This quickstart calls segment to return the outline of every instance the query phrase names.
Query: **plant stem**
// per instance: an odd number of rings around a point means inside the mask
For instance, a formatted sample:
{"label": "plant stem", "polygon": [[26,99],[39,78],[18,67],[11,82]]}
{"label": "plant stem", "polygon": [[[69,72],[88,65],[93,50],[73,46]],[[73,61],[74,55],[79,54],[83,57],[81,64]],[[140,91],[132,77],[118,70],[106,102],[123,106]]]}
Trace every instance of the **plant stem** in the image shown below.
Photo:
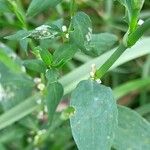
{"label": "plant stem", "polygon": [[70,16],[73,17],[76,11],[76,4],[75,0],[71,0],[70,12]]}
{"label": "plant stem", "polygon": [[10,5],[12,10],[15,14],[17,18],[21,24],[22,29],[26,29],[26,26],[25,17],[22,11],[22,8],[20,8],[20,4],[22,3],[17,4],[19,3],[16,3],[20,1],[15,1],[7,0],[7,1]]}
{"label": "plant stem", "polygon": [[76,9],[77,5],[76,7],[76,1],[75,0],[71,0],[70,5],[70,24],[68,30],[68,34],[72,29],[72,22],[71,24],[73,16],[75,15],[76,11],[77,7]]}
{"label": "plant stem", "polygon": [[121,55],[126,49],[128,47],[126,47],[122,44],[120,44],[118,48],[110,57],[96,72],[96,77],[94,78],[101,78],[108,70],[114,63]]}
{"label": "plant stem", "polygon": [[135,30],[135,32],[131,33],[128,37],[127,42],[127,46],[123,43],[120,44],[118,48],[110,57],[96,72],[95,76],[96,80],[98,78],[104,77],[103,76],[116,61],[122,54],[127,48],[133,46],[139,39],[150,27],[150,18],[146,20],[140,27]]}
{"label": "plant stem", "polygon": [[136,31],[130,34],[128,38],[128,46],[133,46],[141,37],[149,28],[150,30],[150,18],[146,20],[140,27],[136,29]]}
{"label": "plant stem", "polygon": [[105,19],[109,22],[110,21],[112,17],[110,16],[112,16],[112,12],[113,8],[112,10],[113,5],[113,1],[111,0],[106,0],[104,1],[105,5]]}

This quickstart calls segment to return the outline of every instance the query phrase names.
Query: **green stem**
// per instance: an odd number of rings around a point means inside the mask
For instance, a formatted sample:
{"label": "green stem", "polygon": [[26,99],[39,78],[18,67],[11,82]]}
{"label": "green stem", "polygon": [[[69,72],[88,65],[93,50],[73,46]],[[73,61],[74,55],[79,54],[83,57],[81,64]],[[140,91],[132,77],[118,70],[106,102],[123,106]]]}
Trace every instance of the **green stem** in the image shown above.
{"label": "green stem", "polygon": [[12,10],[15,14],[21,24],[21,27],[24,29],[28,28],[26,27],[25,16],[24,17],[21,7],[20,9],[20,5],[21,3],[18,4],[16,1],[7,0],[7,1],[10,5]]}
{"label": "green stem", "polygon": [[75,0],[71,0],[70,5],[70,22],[68,30],[68,34],[72,29],[72,22],[71,24],[72,20],[72,19],[76,12],[77,7],[76,4]]}
{"label": "green stem", "polygon": [[105,5],[105,16],[106,18],[105,19],[109,22],[110,21],[112,17],[111,18],[112,14],[112,12],[113,8],[112,10],[113,5],[113,1],[111,0],[106,0],[104,1]]}
{"label": "green stem", "polygon": [[140,27],[135,30],[136,31],[132,33],[128,36],[127,43],[127,47],[125,44],[121,43],[118,48],[110,57],[96,72],[95,76],[96,80],[98,78],[104,77],[103,76],[116,61],[122,54],[127,48],[133,46],[145,32],[149,29],[150,25],[150,19],[149,19],[145,21]]}
{"label": "green stem", "polygon": [[130,34],[128,38],[128,46],[133,46],[141,37],[149,28],[150,30],[150,18],[146,20],[140,27],[136,29],[136,31]]}
{"label": "green stem", "polygon": [[118,48],[110,57],[96,72],[96,77],[94,78],[101,78],[108,70],[114,63],[121,55],[126,49],[126,47],[122,44],[120,44]]}
{"label": "green stem", "polygon": [[70,12],[70,16],[73,17],[75,15],[76,9],[76,4],[75,0],[71,0]]}

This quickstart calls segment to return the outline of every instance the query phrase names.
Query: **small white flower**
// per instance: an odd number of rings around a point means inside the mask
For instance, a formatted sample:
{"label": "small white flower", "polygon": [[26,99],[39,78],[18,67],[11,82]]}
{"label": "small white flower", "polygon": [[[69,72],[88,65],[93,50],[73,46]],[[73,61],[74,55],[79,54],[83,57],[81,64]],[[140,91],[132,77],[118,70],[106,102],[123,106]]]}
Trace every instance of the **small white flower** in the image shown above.
{"label": "small white flower", "polygon": [[94,72],[90,72],[90,77],[93,78],[94,78],[95,75]]}
{"label": "small white flower", "polygon": [[14,60],[18,57],[17,56],[15,53],[10,53],[9,56],[11,58]]}
{"label": "small white flower", "polygon": [[48,109],[46,105],[44,106],[44,110],[47,114],[48,110]]}
{"label": "small white flower", "polygon": [[26,72],[26,68],[23,66],[21,66],[22,73],[23,71],[25,73]]}
{"label": "small white flower", "polygon": [[92,33],[92,28],[88,27],[89,32]]}
{"label": "small white flower", "polygon": [[37,88],[41,91],[43,91],[45,87],[46,86],[42,83],[39,83],[37,86]]}
{"label": "small white flower", "polygon": [[38,144],[39,138],[40,138],[39,135],[35,135],[34,138],[34,143],[35,145]]}
{"label": "small white flower", "polygon": [[96,66],[97,65],[93,64],[91,66],[92,73],[93,71],[95,74],[96,70]]}
{"label": "small white flower", "polygon": [[49,70],[50,69],[46,69],[46,74]]}
{"label": "small white flower", "polygon": [[36,77],[35,79],[34,77],[34,83],[37,84],[41,83],[41,78]]}
{"label": "small white flower", "polygon": [[96,71],[96,65],[94,64],[92,64],[91,67],[90,77],[93,78],[94,78]]}
{"label": "small white flower", "polygon": [[100,79],[96,79],[96,82],[100,84],[102,83]]}
{"label": "small white flower", "polygon": [[37,132],[37,135],[41,135],[46,133],[46,130],[44,129],[40,130]]}
{"label": "small white flower", "polygon": [[66,25],[62,26],[62,31],[65,32],[67,31],[67,27],[65,26]]}
{"label": "small white flower", "polygon": [[39,142],[40,136],[46,133],[46,130],[44,129],[41,130],[40,129],[34,137],[34,143],[36,146]]}
{"label": "small white flower", "polygon": [[142,25],[144,22],[141,18],[138,22],[138,25]]}
{"label": "small white flower", "polygon": [[39,118],[40,120],[44,118],[44,112],[42,111],[40,111],[37,116],[38,120]]}
{"label": "small white flower", "polygon": [[40,105],[42,102],[42,101],[43,100],[39,99],[35,102],[38,102],[36,103]]}
{"label": "small white flower", "polygon": [[64,36],[68,39],[69,39],[69,35],[68,33]]}
{"label": "small white flower", "polygon": [[28,143],[31,143],[32,142],[32,138],[30,137],[27,138]]}

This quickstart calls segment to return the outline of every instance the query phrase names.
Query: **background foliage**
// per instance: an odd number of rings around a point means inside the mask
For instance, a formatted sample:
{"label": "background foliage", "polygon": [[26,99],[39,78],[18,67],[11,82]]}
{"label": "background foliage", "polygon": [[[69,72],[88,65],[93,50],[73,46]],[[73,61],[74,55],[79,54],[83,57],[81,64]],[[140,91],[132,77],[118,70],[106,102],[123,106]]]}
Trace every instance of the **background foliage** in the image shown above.
{"label": "background foliage", "polygon": [[[99,68],[112,54],[126,32],[133,32],[137,26],[135,23],[139,18],[145,20],[150,17],[150,0],[145,0],[143,7],[140,4],[138,10],[135,4],[130,5],[129,1],[121,0],[122,6],[118,1],[108,0],[76,0],[76,4],[74,7],[70,0],[44,0],[0,0],[0,130],[0,150],[18,150],[22,149],[29,150],[35,149],[45,150],[76,150],[77,148],[72,136],[70,127],[69,118],[74,112],[73,108],[68,106],[71,97],[73,105],[78,106],[75,100],[77,98],[76,91],[83,86],[77,88],[72,96],[69,95],[80,81],[88,78],[93,63]],[[104,143],[106,142],[109,146],[102,149],[109,149],[112,145],[113,149],[122,150],[126,150],[127,144],[130,149],[141,150],[143,149],[148,150],[150,146],[149,136],[150,130],[149,122],[150,118],[150,49],[149,45],[150,41],[148,30],[144,35],[134,46],[130,48],[119,58],[102,79],[103,84],[111,87],[114,96],[118,104],[119,119],[118,121],[119,125],[114,142],[104,140],[113,136],[110,132],[110,137],[106,136],[103,137]],[[76,128],[72,127],[74,137],[84,136],[82,132],[76,136]],[[116,122],[110,119],[106,125],[111,124],[113,126]],[[78,116],[74,116],[70,122],[78,121]],[[114,109],[108,110],[110,114],[116,113],[114,105]],[[96,125],[98,120],[94,119],[96,129],[99,130]],[[91,135],[85,129],[87,136]],[[129,138],[128,134],[132,132],[133,134]],[[51,96],[53,100],[53,105],[51,105]],[[85,147],[85,143],[78,144]],[[98,91],[95,91],[93,95],[98,94]],[[134,11],[138,17],[133,16]],[[69,40],[67,32],[70,31]],[[81,122],[81,127],[86,123]],[[94,34],[90,34],[92,28]],[[134,110],[123,107],[125,106],[129,107]],[[83,121],[87,119],[84,115]],[[57,106],[57,113],[54,112]],[[67,31],[63,25],[67,26]],[[54,69],[49,69],[50,65]],[[97,87],[100,91],[102,87]],[[96,114],[101,113],[97,110]],[[123,15],[126,10],[126,16]],[[70,16],[74,16],[72,20]],[[91,108],[90,104],[87,108]],[[86,98],[83,95],[82,99]],[[105,92],[107,94],[107,87]],[[142,115],[146,120],[141,117]],[[47,111],[46,103],[48,107]],[[79,11],[76,15],[77,10]]]}

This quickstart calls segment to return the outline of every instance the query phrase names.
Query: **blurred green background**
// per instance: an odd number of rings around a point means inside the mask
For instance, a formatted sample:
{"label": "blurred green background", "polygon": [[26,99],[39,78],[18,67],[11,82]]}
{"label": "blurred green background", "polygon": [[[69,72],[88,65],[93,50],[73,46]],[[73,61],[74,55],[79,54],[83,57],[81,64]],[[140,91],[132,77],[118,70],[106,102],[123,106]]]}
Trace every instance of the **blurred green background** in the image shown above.
{"label": "blurred green background", "polygon": [[[41,75],[37,72],[27,70],[28,75],[17,74],[17,65],[14,65],[10,62],[15,58],[16,64],[21,64],[21,61],[30,58],[34,58],[34,51],[32,48],[39,43],[50,50],[56,48],[60,45],[59,41],[51,40],[47,40],[35,41],[27,47],[27,45],[23,45],[17,41],[4,39],[4,37],[12,34],[22,29],[22,25],[16,16],[10,5],[6,5],[2,0],[0,0],[0,55],[4,50],[8,55],[9,57],[2,58],[8,61],[5,65],[0,61],[0,114],[6,112],[36,92],[35,84],[32,79]],[[44,110],[43,106],[36,109],[29,115],[0,131],[0,150],[75,150],[77,149],[72,137],[68,119],[65,120],[63,115],[62,110],[68,106],[70,96],[70,92],[64,96],[63,100],[58,107],[53,123],[50,127],[47,124],[47,114]],[[107,73],[103,79],[103,84],[111,86],[117,99],[119,104],[127,106],[137,111],[148,120],[150,121],[150,37],[149,39],[150,32],[147,32],[142,39],[143,44],[136,46],[133,53],[125,58],[121,59],[127,59],[127,62],[123,60],[125,62]],[[82,11],[88,14],[92,20],[93,28],[95,33],[104,32],[109,32],[115,34],[120,40],[126,32],[128,27],[124,17],[124,8],[117,1],[109,0],[76,0],[77,4],[77,10]],[[27,17],[25,20],[27,29],[31,30],[43,24],[55,22],[68,26],[70,21],[69,11],[70,13],[70,0],[63,0],[61,4],[58,4],[56,8],[49,8],[38,15],[34,17]],[[78,53],[75,57],[61,68],[60,73],[62,77],[85,63],[90,61],[95,58],[81,53]],[[146,0],[140,15],[140,19],[145,20],[150,17],[150,1]],[[29,5],[30,0],[16,0],[18,8],[24,15]],[[149,47],[149,53],[144,51]],[[15,98],[11,90],[16,93]],[[136,55],[136,48],[137,50],[138,56],[133,56]],[[29,106],[27,104],[24,110]],[[4,93],[3,87],[6,88]]]}

